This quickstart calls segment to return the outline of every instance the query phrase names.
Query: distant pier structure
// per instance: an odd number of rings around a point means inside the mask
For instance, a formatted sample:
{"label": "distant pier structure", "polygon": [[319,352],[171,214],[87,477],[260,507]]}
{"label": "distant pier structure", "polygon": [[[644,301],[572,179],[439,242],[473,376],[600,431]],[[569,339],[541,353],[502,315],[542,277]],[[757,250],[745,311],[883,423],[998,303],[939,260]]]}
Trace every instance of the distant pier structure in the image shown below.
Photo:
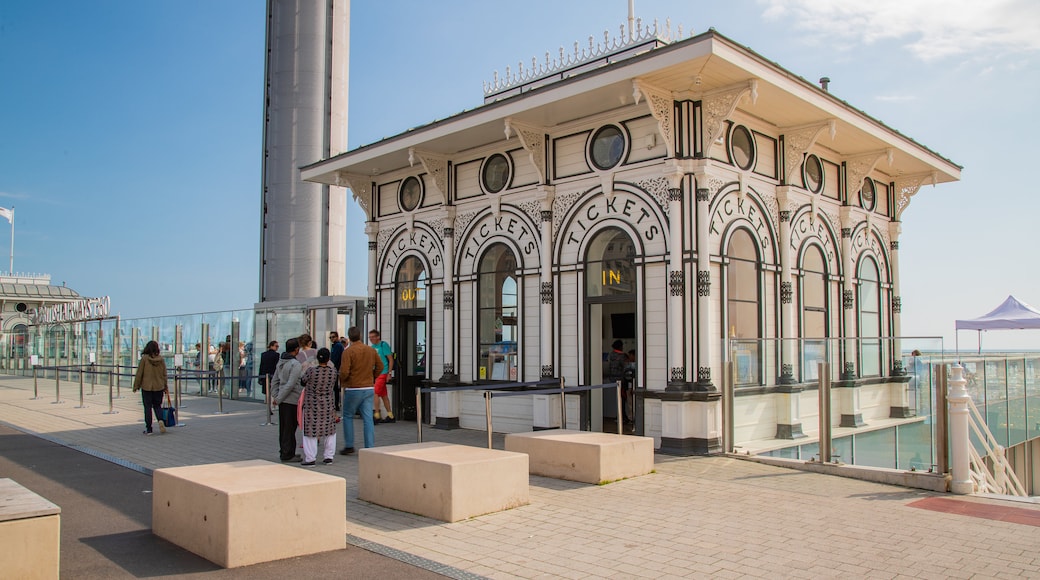
{"label": "distant pier structure", "polygon": [[292,301],[343,295],[345,291],[346,212],[345,191],[339,187],[301,181],[298,168],[346,151],[347,139],[348,66],[350,0],[299,1],[293,0],[267,0],[267,13],[263,154],[261,256],[259,303]]}

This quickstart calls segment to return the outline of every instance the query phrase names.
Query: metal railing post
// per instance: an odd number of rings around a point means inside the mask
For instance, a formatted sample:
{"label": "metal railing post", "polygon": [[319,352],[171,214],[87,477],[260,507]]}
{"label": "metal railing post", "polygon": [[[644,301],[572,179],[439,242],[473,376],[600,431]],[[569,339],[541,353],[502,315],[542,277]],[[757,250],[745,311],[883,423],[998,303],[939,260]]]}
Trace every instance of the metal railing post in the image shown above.
{"label": "metal railing post", "polygon": [[55,382],[56,380],[55,401],[51,404],[58,404],[63,403],[60,397],[60,368],[55,367]]}
{"label": "metal railing post", "polygon": [[215,373],[218,378],[217,386],[218,400],[218,409],[215,414],[224,414],[223,407],[223,385],[221,381],[219,381],[219,371]]}
{"label": "metal railing post", "polygon": [[109,410],[102,414],[116,414],[119,412],[114,410],[113,403],[113,389],[112,372],[110,369],[109,374],[108,396],[109,406]]}
{"label": "metal railing post", "polygon": [[567,429],[567,414],[566,410],[565,389],[565,380],[563,376],[561,376],[560,381],[561,410],[561,429]]}
{"label": "metal railing post", "polygon": [[180,381],[181,371],[181,367],[175,367],[174,384],[174,405],[176,409],[180,409],[181,405],[181,390]]}
{"label": "metal railing post", "polygon": [[416,413],[417,435],[417,442],[420,443],[422,442],[422,387],[416,389]]}
{"label": "metal railing post", "polygon": [[622,380],[616,380],[617,415],[617,435],[623,435],[623,414],[621,405],[622,401],[621,390],[622,392]]}
{"label": "metal railing post", "polygon": [[78,369],[79,377],[79,399],[80,397],[79,405],[74,408],[85,408],[86,406],[84,400],[84,372],[82,368]]}
{"label": "metal railing post", "polygon": [[734,404],[733,400],[735,379],[734,374],[734,366],[732,361],[726,361],[724,367],[722,381],[722,412],[724,427],[722,431],[723,440],[722,443],[723,451],[727,453],[734,452],[735,439],[734,416],[733,414]]}
{"label": "metal railing post", "polygon": [[36,400],[40,399],[38,392],[38,365],[33,365],[32,369],[33,371],[33,375],[34,397],[30,400]]}
{"label": "metal railing post", "polygon": [[267,421],[260,426],[264,426],[275,425],[272,421],[272,410],[271,399],[272,395],[270,385],[270,374],[265,374],[264,378],[265,384],[265,404],[267,416]]}
{"label": "metal railing post", "polygon": [[[121,380],[119,374],[120,366],[117,364],[115,367],[114,379],[116,392],[115,398],[120,399],[124,398],[121,393]],[[114,375],[110,375],[110,381],[113,376]]]}
{"label": "metal railing post", "polygon": [[91,390],[90,395],[95,395],[96,379],[96,370],[95,363],[90,363],[91,386]]}
{"label": "metal railing post", "polygon": [[828,363],[820,362],[818,366],[819,386],[818,394],[819,398],[819,446],[820,462],[830,464],[832,455],[831,397],[831,386],[830,367]]}
{"label": "metal railing post", "polygon": [[487,440],[487,445],[488,449],[492,449],[492,405],[491,401],[492,395],[492,391],[485,391],[484,394],[485,402],[486,418]]}
{"label": "metal railing post", "polygon": [[934,436],[934,441],[936,452],[936,469],[939,474],[947,474],[950,470],[948,441],[947,437],[948,413],[947,397],[948,393],[948,377],[946,364],[937,364],[933,366],[935,374],[935,381],[932,388],[935,401],[933,410]]}

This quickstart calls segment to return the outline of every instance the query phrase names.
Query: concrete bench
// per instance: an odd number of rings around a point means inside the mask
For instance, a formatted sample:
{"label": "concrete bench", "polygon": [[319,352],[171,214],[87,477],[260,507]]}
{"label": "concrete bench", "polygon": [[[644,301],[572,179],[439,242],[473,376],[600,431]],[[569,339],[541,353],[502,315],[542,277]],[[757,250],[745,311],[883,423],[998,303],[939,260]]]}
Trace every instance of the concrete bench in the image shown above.
{"label": "concrete bench", "polygon": [[525,433],[507,434],[505,438],[505,450],[529,454],[531,474],[561,479],[597,484],[647,474],[653,470],[654,458],[653,438],[571,430],[555,429]]}
{"label": "concrete bench", "polygon": [[260,460],[252,460],[154,470],[153,479],[153,533],[221,566],[228,568],[346,548],[346,481],[342,478]]}
{"label": "concrete bench", "polygon": [[359,453],[359,498],[379,505],[444,521],[451,522],[529,504],[528,459],[526,455],[490,449],[434,442],[421,443],[363,449]]}
{"label": "concrete bench", "polygon": [[56,505],[9,479],[0,479],[0,567],[5,578],[58,578],[60,563],[60,508]]}

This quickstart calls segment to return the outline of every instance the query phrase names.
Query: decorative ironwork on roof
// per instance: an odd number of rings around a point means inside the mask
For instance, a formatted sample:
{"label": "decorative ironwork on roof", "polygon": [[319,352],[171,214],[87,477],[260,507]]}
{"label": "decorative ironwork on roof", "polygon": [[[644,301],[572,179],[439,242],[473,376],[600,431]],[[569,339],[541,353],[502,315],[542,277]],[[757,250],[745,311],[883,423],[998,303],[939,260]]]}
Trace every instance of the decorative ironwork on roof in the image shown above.
{"label": "decorative ironwork on roof", "polygon": [[615,60],[608,58],[628,52],[635,54],[683,39],[683,30],[681,24],[673,37],[670,19],[666,21],[664,28],[659,28],[658,21],[654,20],[652,25],[644,25],[641,19],[637,19],[634,27],[626,31],[625,24],[619,25],[619,34],[612,39],[609,31],[604,31],[602,42],[596,42],[593,36],[589,36],[587,47],[581,47],[579,42],[575,41],[572,53],[567,53],[561,45],[557,58],[553,58],[550,52],[546,51],[544,61],[539,63],[537,57],[532,57],[530,67],[525,67],[523,61],[519,61],[515,73],[511,67],[506,67],[504,77],[499,78],[499,72],[495,71],[491,82],[484,82],[485,101],[493,100],[505,93],[518,88],[520,93],[526,89],[525,85],[541,86],[548,83],[538,83],[554,76],[556,81],[572,76],[567,73],[577,68],[599,60],[606,64]]}

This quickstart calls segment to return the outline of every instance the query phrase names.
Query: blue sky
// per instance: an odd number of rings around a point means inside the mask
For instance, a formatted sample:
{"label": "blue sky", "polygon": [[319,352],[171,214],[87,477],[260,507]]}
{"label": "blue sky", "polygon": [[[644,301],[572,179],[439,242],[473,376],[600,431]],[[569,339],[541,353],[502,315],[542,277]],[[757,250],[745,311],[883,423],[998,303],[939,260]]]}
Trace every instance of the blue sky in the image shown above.
{"label": "blue sky", "polygon": [[[6,0],[0,3],[0,207],[16,206],[15,271],[48,273],[85,295],[110,295],[114,312],[131,317],[250,307],[257,297],[265,3],[254,0],[136,0],[56,1]],[[711,27],[811,81],[828,75],[831,92],[964,167],[961,183],[922,188],[902,217],[901,258],[904,335],[945,335],[952,349],[954,320],[984,314],[1010,294],[1040,307],[1040,282],[1032,241],[1039,206],[1030,170],[1040,157],[1036,106],[1040,85],[1040,3],[1029,0],[875,0],[869,3],[816,0],[745,0],[725,3],[687,0],[636,0],[636,15],[698,32]],[[626,0],[530,0],[522,4],[471,0],[355,0],[352,5],[349,142],[351,149],[481,104],[482,83],[509,66],[617,29],[627,17]],[[1040,332],[990,332],[983,341],[987,348],[1040,348]],[[364,248],[360,209],[348,209],[351,243]],[[6,269],[10,233],[0,221],[0,269]],[[962,332],[961,342],[974,346],[975,336]],[[347,291],[364,296],[365,288],[355,285]]]}

